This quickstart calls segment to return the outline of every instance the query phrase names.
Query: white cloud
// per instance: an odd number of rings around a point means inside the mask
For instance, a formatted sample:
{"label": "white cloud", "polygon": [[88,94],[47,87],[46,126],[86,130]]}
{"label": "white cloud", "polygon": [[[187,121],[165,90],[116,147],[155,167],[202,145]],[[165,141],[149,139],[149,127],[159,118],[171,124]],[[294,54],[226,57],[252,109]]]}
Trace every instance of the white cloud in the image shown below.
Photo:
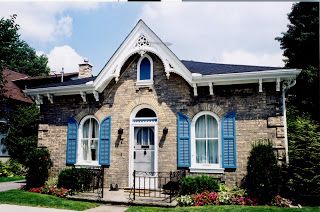
{"label": "white cloud", "polygon": [[72,24],[73,20],[70,16],[66,16],[59,19],[56,25],[55,30],[57,35],[70,37],[72,34]]}
{"label": "white cloud", "polygon": [[72,34],[72,19],[70,16],[63,14],[67,11],[74,10],[88,10],[95,9],[98,4],[94,2],[36,2],[19,2],[11,3],[7,2],[2,2],[0,9],[0,16],[8,18],[11,14],[17,14],[17,22],[21,28],[20,32],[23,38],[30,39],[39,42],[44,43],[54,41],[61,37],[70,37]]}
{"label": "white cloud", "polygon": [[140,16],[159,36],[163,41],[173,43],[170,47],[177,55],[181,59],[188,59],[211,62],[225,62],[236,63],[242,61],[236,58],[241,57],[249,64],[254,64],[258,62],[262,65],[282,65],[282,57],[279,42],[274,40],[274,38],[281,35],[281,32],[286,31],[286,26],[288,22],[286,14],[290,12],[292,3],[288,2],[266,2],[262,3],[258,2],[221,2],[199,3],[183,2],[185,3],[147,4],[142,9]]}
{"label": "white cloud", "polygon": [[75,72],[77,72],[79,68],[78,67],[79,63],[83,62],[83,57],[78,54],[73,48],[67,45],[63,45],[65,46],[58,46],[53,48],[47,56],[48,58],[48,66],[50,67],[51,71],[51,72],[60,73],[63,66],[65,74],[66,73]]}

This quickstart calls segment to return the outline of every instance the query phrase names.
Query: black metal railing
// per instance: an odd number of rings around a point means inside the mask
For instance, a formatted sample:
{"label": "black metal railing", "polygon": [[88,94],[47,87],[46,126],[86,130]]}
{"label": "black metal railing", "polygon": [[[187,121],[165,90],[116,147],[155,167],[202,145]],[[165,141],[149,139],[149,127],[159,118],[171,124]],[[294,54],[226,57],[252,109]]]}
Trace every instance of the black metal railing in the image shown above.
{"label": "black metal railing", "polygon": [[138,171],[134,170],[133,175],[133,187],[131,191],[130,196],[132,195],[134,201],[136,197],[153,198],[162,198],[169,201],[171,204],[173,197],[177,195],[180,189],[180,179],[186,175],[186,173],[184,170],[180,170],[173,172],[146,172]]}
{"label": "black metal railing", "polygon": [[104,176],[104,167],[100,166],[95,167],[91,166],[90,167],[84,166],[74,166],[73,168],[76,173],[76,169],[85,169],[85,171],[84,172],[80,172],[80,176],[77,176],[82,179],[81,182],[84,185],[79,185],[80,188],[81,186],[81,190],[77,192],[85,193],[96,194],[97,199],[100,200],[103,198]]}

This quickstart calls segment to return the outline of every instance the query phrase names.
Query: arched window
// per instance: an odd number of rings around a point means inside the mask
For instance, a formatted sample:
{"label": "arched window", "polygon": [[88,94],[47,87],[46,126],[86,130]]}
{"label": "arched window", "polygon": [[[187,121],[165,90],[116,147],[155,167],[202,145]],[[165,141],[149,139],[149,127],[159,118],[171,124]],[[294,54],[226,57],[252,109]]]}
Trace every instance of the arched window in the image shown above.
{"label": "arched window", "polygon": [[81,163],[88,163],[97,162],[98,160],[98,152],[99,132],[99,124],[97,120],[92,116],[88,116],[81,121],[79,131],[80,129],[80,142],[78,142],[79,148],[78,161]]}
{"label": "arched window", "polygon": [[153,64],[151,56],[145,55],[144,56],[140,58],[137,65],[138,65],[137,76],[137,83],[140,84],[152,84],[153,76]]}
{"label": "arched window", "polygon": [[219,146],[220,148],[219,139],[219,126],[217,118],[213,113],[209,112],[201,112],[195,116],[192,123],[192,153],[193,157],[192,162],[192,166],[202,168],[204,167],[209,168],[219,168],[221,163],[219,154],[220,156]]}

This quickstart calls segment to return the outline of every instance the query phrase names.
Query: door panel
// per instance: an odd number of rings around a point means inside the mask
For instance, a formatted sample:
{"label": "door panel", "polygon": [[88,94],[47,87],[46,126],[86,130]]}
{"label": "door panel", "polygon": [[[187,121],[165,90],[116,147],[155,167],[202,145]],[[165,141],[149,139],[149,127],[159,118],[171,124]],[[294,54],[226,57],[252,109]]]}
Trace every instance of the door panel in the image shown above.
{"label": "door panel", "polygon": [[134,127],[134,152],[133,156],[134,164],[134,168],[137,172],[136,177],[136,186],[142,188],[150,189],[154,189],[156,185],[155,178],[153,178],[155,169],[155,153],[154,148],[155,150],[154,142],[155,138],[154,137],[154,127]]}

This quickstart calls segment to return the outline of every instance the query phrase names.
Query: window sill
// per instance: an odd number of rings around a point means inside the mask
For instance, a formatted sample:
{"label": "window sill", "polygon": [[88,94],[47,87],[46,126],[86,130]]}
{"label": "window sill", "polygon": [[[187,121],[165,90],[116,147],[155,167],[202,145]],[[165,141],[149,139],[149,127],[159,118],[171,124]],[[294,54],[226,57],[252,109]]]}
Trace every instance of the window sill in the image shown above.
{"label": "window sill", "polygon": [[190,167],[190,172],[193,173],[207,173],[220,174],[224,173],[224,168],[202,168],[194,167]]}
{"label": "window sill", "polygon": [[78,162],[80,163],[76,163],[75,166],[87,166],[85,167],[92,166],[102,166],[97,162],[90,162],[92,163],[88,162]]}
{"label": "window sill", "polygon": [[153,80],[143,80],[139,81],[136,81],[135,85],[137,86],[135,87],[149,87],[153,85]]}

